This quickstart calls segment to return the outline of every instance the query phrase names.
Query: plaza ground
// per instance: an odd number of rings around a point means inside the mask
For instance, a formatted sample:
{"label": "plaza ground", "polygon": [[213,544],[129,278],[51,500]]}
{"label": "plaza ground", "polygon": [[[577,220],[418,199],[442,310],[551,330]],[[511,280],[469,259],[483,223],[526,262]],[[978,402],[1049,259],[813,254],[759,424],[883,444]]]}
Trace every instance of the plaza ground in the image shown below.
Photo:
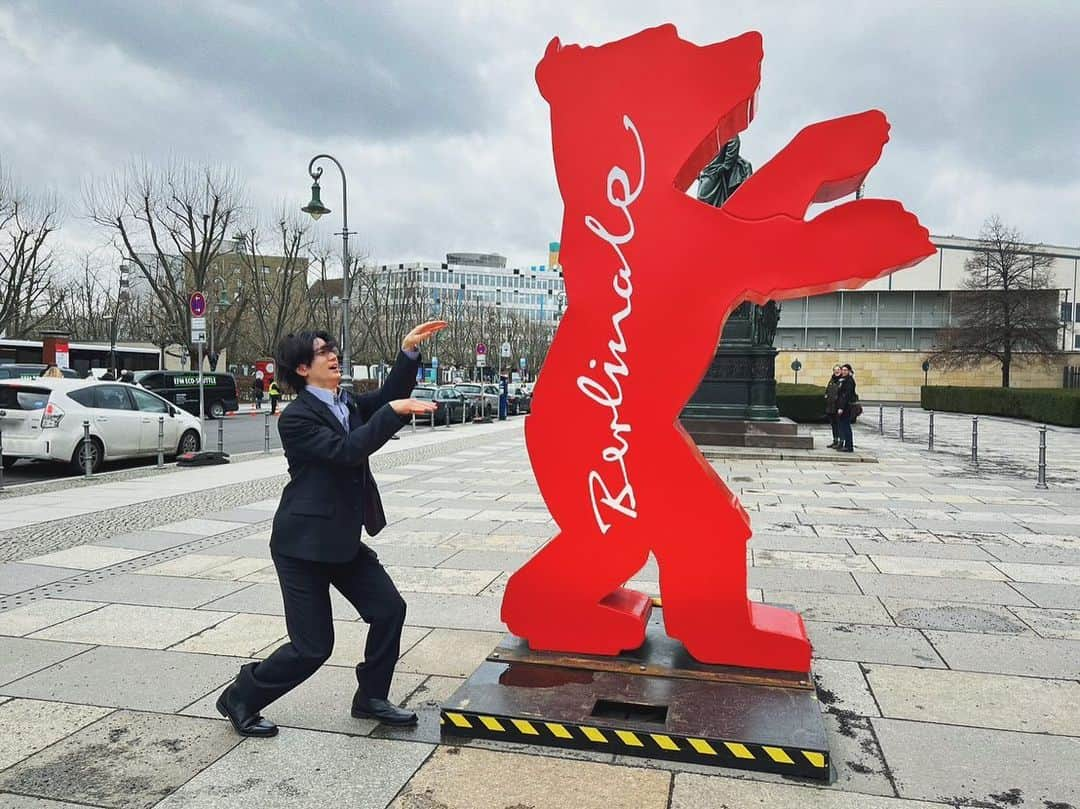
{"label": "plaza ground", "polygon": [[[1037,428],[1012,422],[981,419],[979,464],[970,462],[970,418],[938,416],[935,452],[926,451],[926,414],[907,411],[904,442],[899,441],[898,410],[886,410],[879,435],[876,409],[869,409],[855,433],[861,464],[822,449],[781,460],[729,453],[712,461],[752,516],[750,596],[801,609],[815,648],[814,667],[836,773],[831,785],[821,786],[753,773],[494,742],[438,743],[438,702],[451,694],[500,640],[499,598],[508,576],[556,530],[535,486],[524,447],[521,421],[403,433],[372,460],[391,524],[372,543],[410,605],[392,698],[415,708],[422,718],[418,729],[390,730],[347,713],[366,627],[335,593],[335,654],[316,676],[264,712],[283,728],[275,739],[239,739],[213,709],[213,700],[242,664],[273,649],[285,637],[281,601],[266,542],[286,468],[279,453],[213,468],[128,471],[90,481],[55,481],[0,493],[0,806],[33,809],[84,807],[399,807],[406,809],[549,807],[929,809],[933,807],[1080,808],[1080,431],[1049,431],[1049,489],[1036,490]],[[650,562],[633,585],[656,595],[658,570]]]}

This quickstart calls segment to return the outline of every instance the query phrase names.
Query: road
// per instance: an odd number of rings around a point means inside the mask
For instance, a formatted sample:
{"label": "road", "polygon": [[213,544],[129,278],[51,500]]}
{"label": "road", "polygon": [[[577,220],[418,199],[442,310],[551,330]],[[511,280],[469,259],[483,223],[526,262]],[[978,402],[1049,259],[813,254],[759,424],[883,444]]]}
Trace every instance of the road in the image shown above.
{"label": "road", "polygon": [[[214,450],[218,448],[219,424],[221,429],[223,451],[233,454],[263,451],[265,447],[268,407],[253,413],[245,402],[241,411],[229,414],[221,421],[207,419],[204,425],[205,449]],[[25,483],[58,480],[69,477],[77,477],[66,464],[21,460],[12,467],[4,471],[4,486]],[[118,471],[156,464],[156,457],[149,457],[105,462],[102,471]],[[277,430],[276,417],[271,417],[269,421],[270,450],[280,449],[281,443]],[[410,431],[410,427],[406,426],[402,432]],[[416,429],[431,429],[427,425]]]}
{"label": "road", "polygon": [[[205,449],[216,450],[218,445],[218,426],[221,425],[224,451],[231,453],[243,453],[263,450],[265,445],[266,418],[267,408],[253,415],[247,412],[245,403],[245,410],[238,413],[230,414],[219,422],[208,418],[204,425]],[[59,479],[74,476],[66,464],[21,460],[4,472],[4,485]],[[105,462],[102,471],[118,471],[156,463],[156,457]],[[274,416],[270,421],[270,449],[279,449],[281,445]]]}

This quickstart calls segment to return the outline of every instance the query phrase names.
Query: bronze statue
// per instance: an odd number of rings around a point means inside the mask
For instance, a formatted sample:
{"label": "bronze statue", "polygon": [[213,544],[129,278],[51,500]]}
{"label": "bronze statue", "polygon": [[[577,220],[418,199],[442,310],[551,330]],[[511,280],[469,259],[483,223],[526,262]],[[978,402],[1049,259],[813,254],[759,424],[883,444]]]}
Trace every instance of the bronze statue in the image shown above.
{"label": "bronze statue", "polygon": [[[753,170],[751,164],[739,156],[740,138],[736,136],[727,142],[716,157],[703,169],[698,179],[697,199],[715,207],[722,207],[744,181],[751,176]],[[780,305],[770,299],[764,306],[754,306],[751,318],[751,345],[772,346],[780,314]]]}

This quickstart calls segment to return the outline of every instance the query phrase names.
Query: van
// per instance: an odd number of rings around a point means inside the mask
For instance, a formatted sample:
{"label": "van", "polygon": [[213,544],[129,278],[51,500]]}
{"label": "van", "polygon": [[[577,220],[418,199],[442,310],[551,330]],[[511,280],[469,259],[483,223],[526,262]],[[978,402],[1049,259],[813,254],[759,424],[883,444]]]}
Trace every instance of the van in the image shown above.
{"label": "van", "polygon": [[[198,415],[199,395],[199,374],[195,371],[170,371],[153,370],[135,373],[135,379],[138,384],[150,390],[193,415]],[[223,373],[203,372],[203,381],[205,414],[209,417],[217,419],[223,418],[227,412],[233,412],[239,409],[237,384],[232,374]]]}

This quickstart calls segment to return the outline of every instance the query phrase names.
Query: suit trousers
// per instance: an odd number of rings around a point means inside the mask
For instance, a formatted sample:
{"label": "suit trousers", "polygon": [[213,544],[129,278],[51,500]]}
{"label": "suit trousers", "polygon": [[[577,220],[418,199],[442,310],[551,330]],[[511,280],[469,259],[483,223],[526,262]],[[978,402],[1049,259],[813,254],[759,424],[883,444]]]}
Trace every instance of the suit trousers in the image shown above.
{"label": "suit trousers", "polygon": [[369,626],[363,660],[355,667],[359,690],[367,698],[386,699],[400,650],[400,640],[406,612],[406,604],[375,554],[368,546],[362,544],[355,559],[342,563],[325,563],[272,554],[282,593],[289,640],[263,661],[243,666],[234,686],[234,695],[245,707],[257,712],[307,679],[329,658],[333,650],[334,638],[329,587],[333,585],[355,608]]}
{"label": "suit trousers", "polygon": [[850,409],[845,408],[844,413],[838,416],[839,439],[842,446],[847,449],[853,449],[853,433],[851,423],[851,414]]}

